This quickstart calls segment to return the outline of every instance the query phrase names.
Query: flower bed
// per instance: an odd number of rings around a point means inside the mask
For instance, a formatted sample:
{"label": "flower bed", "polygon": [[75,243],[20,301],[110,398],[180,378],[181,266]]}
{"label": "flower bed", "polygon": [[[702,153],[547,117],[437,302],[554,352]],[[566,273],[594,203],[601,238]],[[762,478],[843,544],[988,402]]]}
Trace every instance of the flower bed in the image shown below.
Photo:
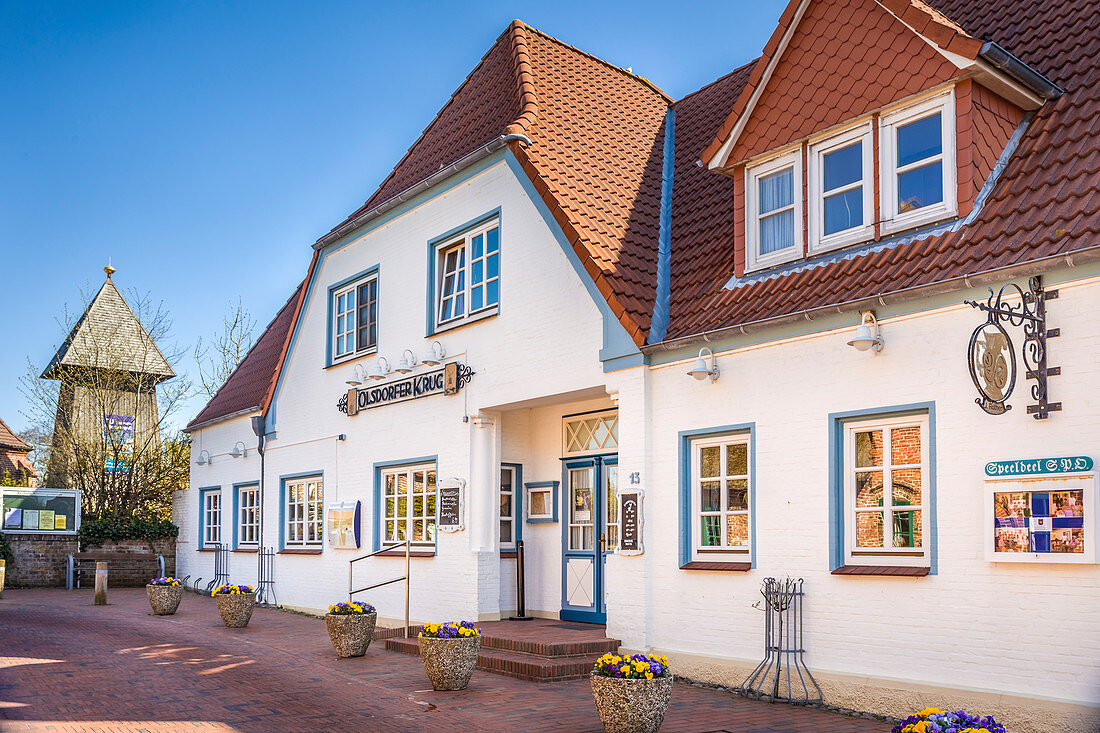
{"label": "flower bed", "polygon": [[606,733],[654,733],[660,729],[667,711],[672,692],[673,676],[666,657],[649,655],[618,655],[606,653],[596,661],[591,674],[593,698]]}
{"label": "flower bed", "polygon": [[907,718],[892,728],[892,733],[1005,733],[1004,726],[996,722],[992,716],[982,717],[959,710],[949,712],[929,707]]}
{"label": "flower bed", "polygon": [[631,679],[653,679],[659,677],[671,676],[667,657],[644,655],[622,656],[608,653],[597,659],[592,672],[598,676]]}
{"label": "flower bed", "polygon": [[328,615],[348,615],[376,613],[376,609],[370,603],[350,602],[339,602],[328,607]]}
{"label": "flower bed", "polygon": [[182,582],[178,579],[170,576],[165,576],[150,580],[147,585],[156,586],[180,586]]}
{"label": "flower bed", "polygon": [[457,622],[435,623],[428,623],[423,626],[419,636],[430,638],[463,638],[477,636],[481,636],[481,631],[472,622],[464,621]]}
{"label": "flower bed", "polygon": [[212,591],[212,595],[216,600],[220,614],[226,627],[233,628],[242,628],[247,626],[255,606],[255,591],[250,585],[241,585],[227,584],[218,587]]}

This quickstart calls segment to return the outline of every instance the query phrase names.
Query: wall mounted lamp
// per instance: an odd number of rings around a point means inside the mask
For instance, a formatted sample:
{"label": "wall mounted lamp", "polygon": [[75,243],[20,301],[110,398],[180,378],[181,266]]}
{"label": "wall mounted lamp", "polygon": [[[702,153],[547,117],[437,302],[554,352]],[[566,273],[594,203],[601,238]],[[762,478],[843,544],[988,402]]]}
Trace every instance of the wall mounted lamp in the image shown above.
{"label": "wall mounted lamp", "polygon": [[[687,373],[696,379],[701,381],[709,377],[712,382],[719,378],[719,370],[716,363],[716,359],[712,351],[707,346],[700,349],[698,357],[693,366]],[[708,368],[704,353],[710,356],[710,365]]]}
{"label": "wall mounted lamp", "polygon": [[437,340],[432,343],[429,353],[424,359],[423,364],[434,366],[440,364],[446,355],[446,351],[440,342]]}
{"label": "wall mounted lamp", "polygon": [[390,364],[385,357],[379,357],[375,369],[370,372],[369,377],[375,380],[383,380],[392,370]]}
{"label": "wall mounted lamp", "polygon": [[364,372],[363,366],[358,364],[354,366],[351,376],[346,380],[346,384],[355,387],[360,386],[367,378]]}
{"label": "wall mounted lamp", "polygon": [[196,461],[196,465],[207,465],[213,463],[209,452],[205,450],[201,450],[198,458]]}
{"label": "wall mounted lamp", "polygon": [[243,441],[238,441],[234,446],[233,451],[229,455],[235,458],[243,457],[241,456],[247,457],[247,447]]}
{"label": "wall mounted lamp", "polygon": [[404,374],[411,372],[417,366],[418,362],[416,355],[411,349],[407,349],[403,352],[402,359],[395,369],[398,372]]}
{"label": "wall mounted lamp", "polygon": [[883,349],[884,342],[875,315],[871,310],[862,314],[860,326],[858,326],[852,339],[846,343],[860,351],[866,351],[870,349],[876,354]]}

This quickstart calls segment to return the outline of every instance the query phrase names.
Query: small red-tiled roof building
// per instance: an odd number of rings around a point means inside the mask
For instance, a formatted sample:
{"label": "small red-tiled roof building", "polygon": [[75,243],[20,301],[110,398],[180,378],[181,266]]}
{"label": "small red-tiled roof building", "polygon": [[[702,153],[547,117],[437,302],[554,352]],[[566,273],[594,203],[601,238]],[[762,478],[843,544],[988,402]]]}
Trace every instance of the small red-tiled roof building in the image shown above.
{"label": "small red-tiled roof building", "polygon": [[10,429],[7,424],[0,420],[0,478],[4,478],[15,482],[19,485],[33,488],[37,486],[38,474],[29,458],[32,447],[23,440]]}

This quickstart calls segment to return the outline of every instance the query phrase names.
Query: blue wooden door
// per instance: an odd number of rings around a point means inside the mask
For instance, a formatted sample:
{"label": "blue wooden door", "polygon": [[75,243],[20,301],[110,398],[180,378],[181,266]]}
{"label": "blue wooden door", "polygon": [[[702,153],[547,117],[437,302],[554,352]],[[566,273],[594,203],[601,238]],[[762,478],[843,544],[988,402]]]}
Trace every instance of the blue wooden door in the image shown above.
{"label": "blue wooden door", "polygon": [[606,620],[604,596],[604,571],[606,554],[614,551],[617,540],[617,456],[594,456],[564,461],[563,467],[563,537],[562,600],[561,619],[603,624]]}

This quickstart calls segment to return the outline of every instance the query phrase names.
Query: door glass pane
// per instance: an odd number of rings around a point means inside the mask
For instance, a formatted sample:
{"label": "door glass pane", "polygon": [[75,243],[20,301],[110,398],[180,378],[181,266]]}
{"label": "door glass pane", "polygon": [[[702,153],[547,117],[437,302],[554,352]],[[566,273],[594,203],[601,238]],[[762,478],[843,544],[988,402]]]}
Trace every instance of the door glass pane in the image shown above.
{"label": "door glass pane", "polygon": [[590,468],[571,469],[569,473],[570,485],[569,495],[570,529],[570,550],[592,550],[593,528],[593,477],[594,469]]}
{"label": "door glass pane", "polygon": [[499,539],[501,543],[512,543],[512,533],[511,529],[512,525],[510,520],[501,520],[500,525],[500,530]]}
{"label": "door glass pane", "polygon": [[611,551],[618,548],[618,510],[617,483],[618,469],[617,465],[607,465],[605,469],[606,502],[605,506],[606,528],[606,550]]}
{"label": "door glass pane", "polygon": [[512,511],[512,500],[511,495],[502,493],[500,497],[500,512],[499,516],[503,518],[506,517],[511,517]]}

